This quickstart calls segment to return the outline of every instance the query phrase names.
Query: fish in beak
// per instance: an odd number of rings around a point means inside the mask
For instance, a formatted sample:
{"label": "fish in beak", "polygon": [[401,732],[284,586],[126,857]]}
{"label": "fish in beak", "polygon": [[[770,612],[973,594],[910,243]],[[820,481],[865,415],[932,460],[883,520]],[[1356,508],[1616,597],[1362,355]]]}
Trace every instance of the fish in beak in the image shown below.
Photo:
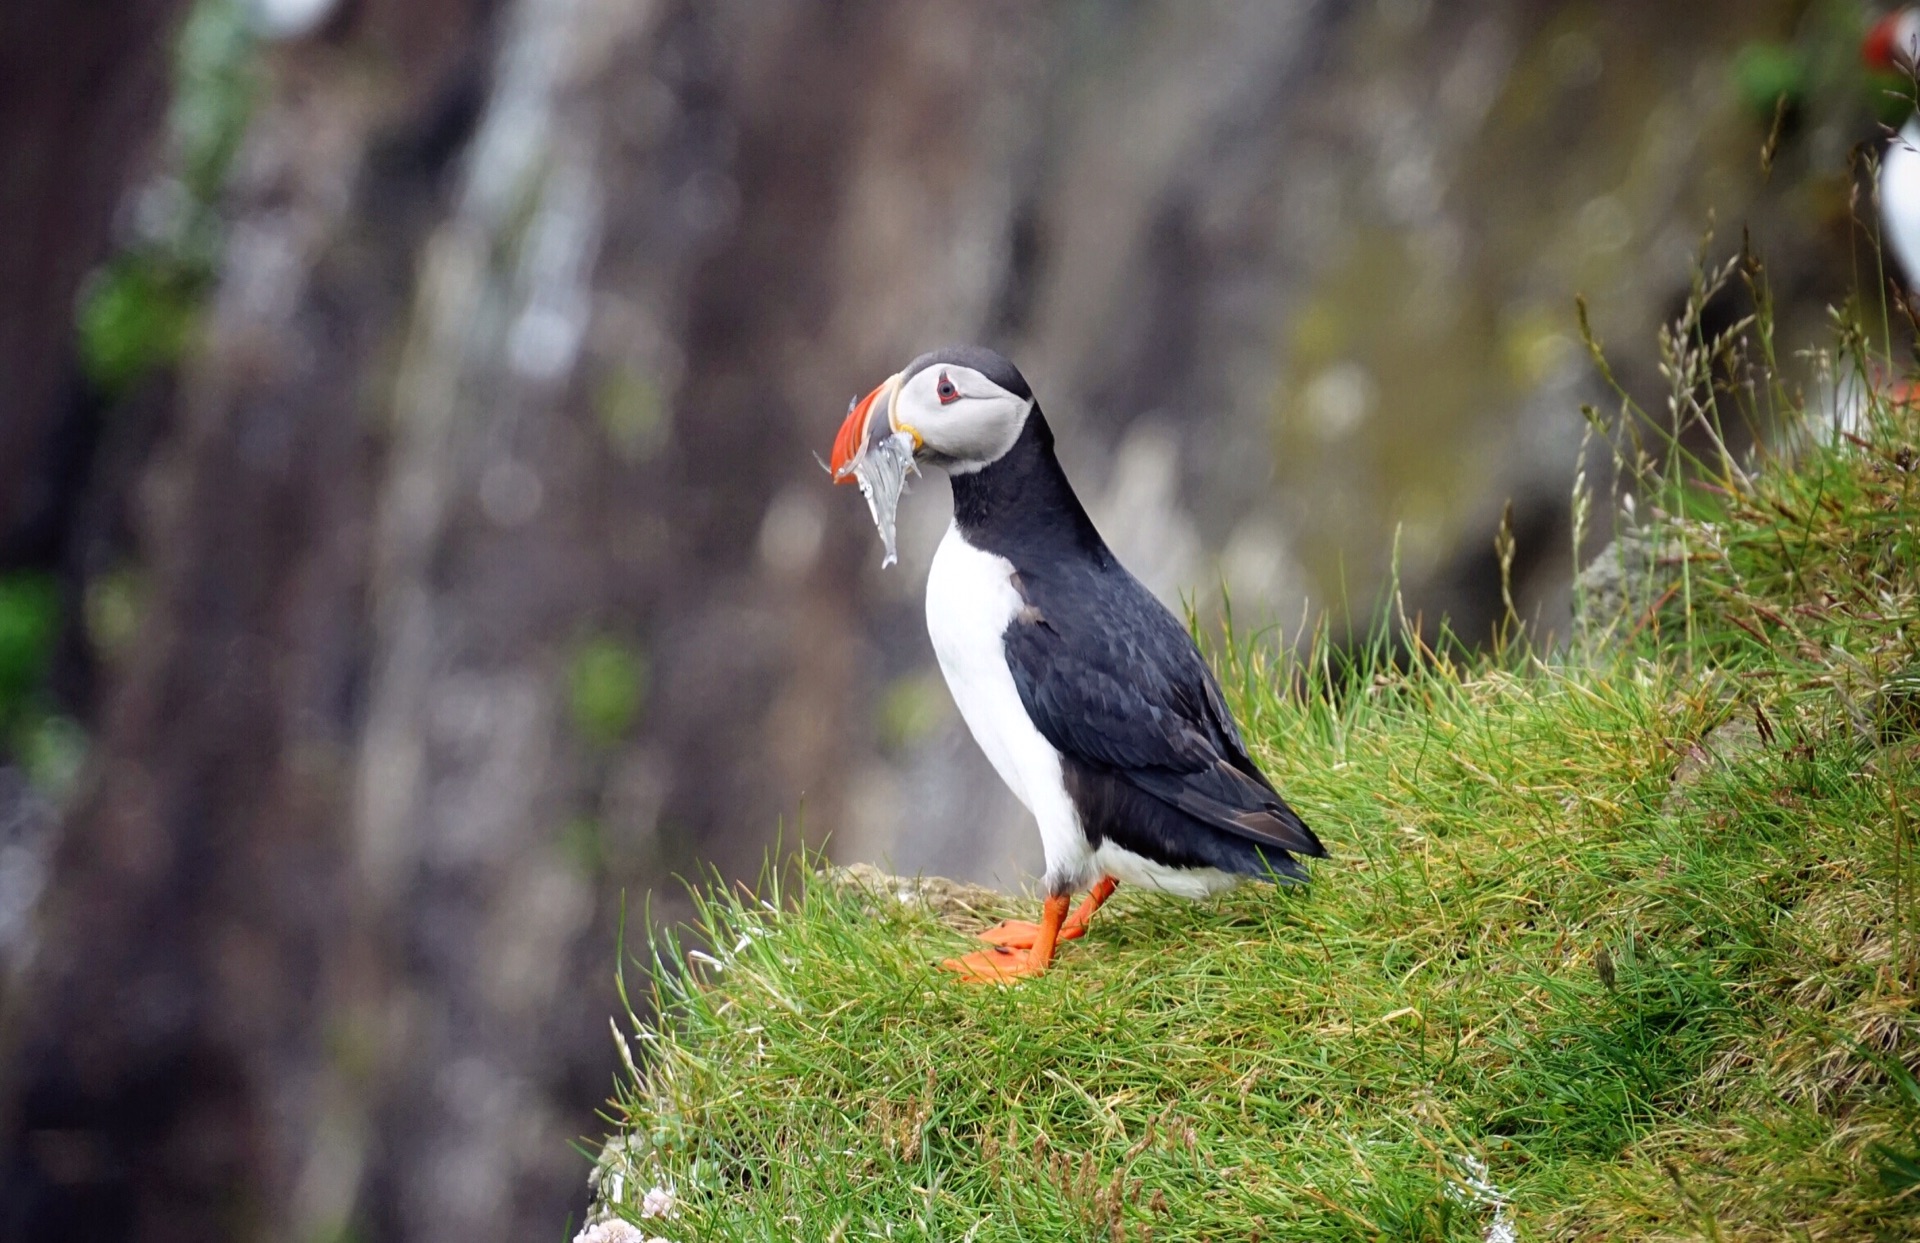
{"label": "fish in beak", "polygon": [[829,470],[836,484],[858,483],[883,542],[883,569],[896,561],[896,511],[909,474],[918,472],[914,456],[922,441],[915,430],[898,426],[895,419],[895,404],[903,376],[897,373],[852,405],[835,438]]}

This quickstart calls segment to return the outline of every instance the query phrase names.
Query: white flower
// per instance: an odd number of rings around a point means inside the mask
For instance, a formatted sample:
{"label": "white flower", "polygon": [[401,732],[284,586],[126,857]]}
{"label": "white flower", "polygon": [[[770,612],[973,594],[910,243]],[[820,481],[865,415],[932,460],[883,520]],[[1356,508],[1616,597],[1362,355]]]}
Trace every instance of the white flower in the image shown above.
{"label": "white flower", "polygon": [[643,1197],[639,1212],[643,1218],[664,1218],[673,1216],[676,1203],[675,1193],[670,1187],[656,1186],[648,1190]]}
{"label": "white flower", "polygon": [[640,1229],[621,1219],[608,1219],[588,1226],[575,1236],[574,1243],[670,1243],[662,1238],[644,1236]]}
{"label": "white flower", "polygon": [[1453,1158],[1462,1173],[1462,1183],[1450,1183],[1445,1190],[1448,1197],[1456,1202],[1482,1208],[1494,1208],[1494,1216],[1483,1235],[1483,1243],[1515,1243],[1516,1232],[1508,1211],[1508,1197],[1491,1181],[1490,1172],[1486,1164],[1469,1154]]}

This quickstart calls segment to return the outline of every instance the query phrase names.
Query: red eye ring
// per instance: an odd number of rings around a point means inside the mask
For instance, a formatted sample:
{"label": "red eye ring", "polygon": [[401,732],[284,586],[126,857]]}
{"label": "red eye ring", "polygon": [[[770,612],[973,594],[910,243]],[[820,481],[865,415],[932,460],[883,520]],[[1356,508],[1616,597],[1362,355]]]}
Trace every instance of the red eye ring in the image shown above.
{"label": "red eye ring", "polygon": [[936,394],[941,404],[946,405],[958,400],[961,394],[953,384],[947,374],[943,370],[936,385]]}

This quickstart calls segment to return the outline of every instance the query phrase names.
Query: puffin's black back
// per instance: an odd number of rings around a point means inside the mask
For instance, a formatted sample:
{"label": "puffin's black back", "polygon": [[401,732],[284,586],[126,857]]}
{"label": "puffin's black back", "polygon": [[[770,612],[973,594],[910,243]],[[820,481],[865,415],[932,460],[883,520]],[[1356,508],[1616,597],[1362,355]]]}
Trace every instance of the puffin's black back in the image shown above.
{"label": "puffin's black back", "polygon": [[1007,558],[1026,606],[1003,637],[1009,666],[1028,717],[1061,755],[1067,787],[1094,846],[1105,840],[1171,867],[1212,867],[1240,874],[1306,876],[1290,855],[1324,856],[1324,847],[1277,793],[1248,755],[1210,671],[1179,621],[1113,557],[1080,504],[1058,463],[1049,426],[1036,404],[1013,448],[993,464],[952,478],[955,520],[968,545]]}

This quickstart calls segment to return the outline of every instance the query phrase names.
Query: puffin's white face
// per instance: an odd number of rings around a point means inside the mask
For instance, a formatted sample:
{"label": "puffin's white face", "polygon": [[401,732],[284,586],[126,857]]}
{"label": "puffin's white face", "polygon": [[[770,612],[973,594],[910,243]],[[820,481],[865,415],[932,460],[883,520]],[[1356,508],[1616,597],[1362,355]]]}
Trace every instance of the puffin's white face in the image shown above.
{"label": "puffin's white face", "polygon": [[863,443],[871,444],[897,431],[913,437],[916,459],[960,475],[978,470],[1002,457],[1018,439],[1034,402],[1006,389],[976,369],[958,363],[933,361],[910,373],[893,375],[852,408],[835,441],[832,465],[838,478]]}
{"label": "puffin's white face", "polygon": [[919,446],[917,455],[954,473],[966,473],[984,467],[1004,455],[1018,439],[1033,403],[1003,388],[980,372],[963,365],[932,363],[907,378],[892,398],[888,414],[894,428],[914,433]]}
{"label": "puffin's white face", "polygon": [[1862,47],[1863,59],[1873,68],[1911,73],[1920,70],[1920,8],[1903,7],[1882,18],[1870,31]]}

